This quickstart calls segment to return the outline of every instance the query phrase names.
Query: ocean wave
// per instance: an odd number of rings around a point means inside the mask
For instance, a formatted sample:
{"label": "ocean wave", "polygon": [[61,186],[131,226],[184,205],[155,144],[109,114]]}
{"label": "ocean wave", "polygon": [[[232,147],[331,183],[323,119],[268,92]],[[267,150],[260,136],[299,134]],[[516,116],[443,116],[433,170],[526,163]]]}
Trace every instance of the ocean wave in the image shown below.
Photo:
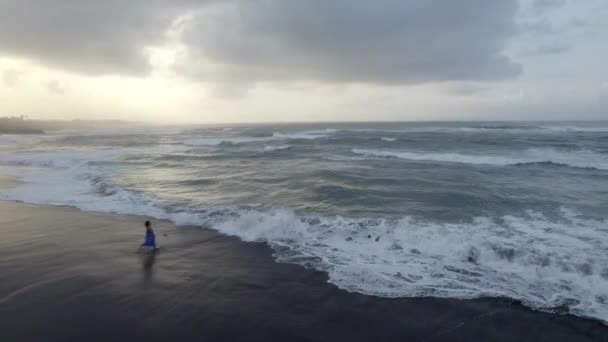
{"label": "ocean wave", "polygon": [[373,158],[393,158],[420,161],[428,161],[484,165],[492,165],[501,166],[535,164],[548,163],[580,168],[590,168],[602,170],[608,170],[608,158],[604,155],[591,151],[586,150],[570,151],[561,151],[553,149],[528,149],[519,154],[507,155],[479,155],[455,153],[410,152],[406,151],[394,151],[371,149],[360,149],[356,148],[351,150],[355,154]]}
{"label": "ocean wave", "polygon": [[330,131],[324,130],[322,131],[312,131],[292,133],[285,133],[275,132],[272,136],[256,137],[249,137],[245,136],[233,137],[203,138],[193,138],[184,140],[182,144],[193,146],[216,146],[224,144],[242,144],[247,143],[280,140],[311,140],[329,137]]}
{"label": "ocean wave", "polygon": [[19,146],[32,145],[39,142],[53,140],[61,136],[57,134],[34,134],[36,135],[28,134],[0,134],[0,148],[10,148],[15,146]]}
{"label": "ocean wave", "polygon": [[527,131],[542,132],[608,132],[608,126],[556,126],[546,125],[542,126],[526,125],[481,125],[477,126],[463,127],[463,130],[495,131],[516,132],[523,132]]}
{"label": "ocean wave", "polygon": [[265,242],[275,249],[275,256],[279,261],[295,263],[327,272],[332,283],[345,290],[384,297],[410,297],[425,296],[459,298],[470,298],[491,296],[515,298],[534,308],[545,310],[559,309],[577,315],[608,320],[608,302],[603,285],[608,279],[608,257],[602,242],[607,238],[605,229],[607,222],[580,218],[575,212],[563,208],[560,220],[551,220],[538,213],[530,212],[527,217],[506,216],[498,218],[480,217],[468,223],[436,222],[410,217],[394,220],[371,218],[328,217],[316,215],[301,216],[287,209],[264,211],[234,208],[220,208],[197,211],[164,208],[162,204],[142,195],[106,182],[84,165],[77,168],[59,169],[41,174],[19,174],[24,184],[0,193],[0,198],[42,204],[71,205],[83,210],[144,215],[170,220],[179,225],[195,225],[207,227],[243,240]]}
{"label": "ocean wave", "polygon": [[10,145],[22,143],[23,141],[27,139],[27,138],[21,135],[6,135],[0,134],[0,145]]}
{"label": "ocean wave", "polygon": [[472,126],[425,126],[415,127],[417,126],[398,128],[343,128],[342,131],[361,132],[380,132],[403,133],[511,133],[515,134],[522,133],[532,133],[547,134],[562,133],[608,132],[608,126],[586,127],[588,126],[558,126],[514,125],[476,125]]}
{"label": "ocean wave", "polygon": [[510,130],[517,129],[528,130],[541,129],[543,128],[539,126],[527,125],[503,125],[497,124],[499,125],[479,125],[475,126],[463,127],[466,129],[470,129],[491,130]]}
{"label": "ocean wave", "polygon": [[574,133],[578,132],[582,133],[587,132],[608,132],[608,126],[604,127],[566,126],[525,126],[497,125],[495,126],[489,125],[481,126],[464,127],[460,128],[460,131],[467,132],[499,132],[497,131],[508,133],[555,133]]}
{"label": "ocean wave", "polygon": [[604,132],[608,132],[608,126],[585,127],[579,126],[544,126],[543,129],[555,132],[596,132],[600,133]]}
{"label": "ocean wave", "polygon": [[71,150],[47,152],[28,152],[4,154],[0,154],[0,164],[6,165],[43,167],[64,169],[81,166],[93,162],[109,161],[120,153],[116,150],[112,149],[97,149],[88,151],[77,151]]}
{"label": "ocean wave", "polygon": [[338,162],[359,161],[363,161],[369,159],[363,156],[359,157],[355,156],[335,155],[329,155],[331,156],[326,156],[322,159],[326,160]]}
{"label": "ocean wave", "polygon": [[[538,162],[524,162],[512,164],[514,166],[524,167],[528,166],[549,167],[571,167],[573,166],[564,163],[560,163],[549,161],[542,161]],[[593,167],[578,167],[581,168],[585,168],[593,170],[597,170],[597,168]]]}
{"label": "ocean wave", "polygon": [[393,142],[397,140],[396,138],[386,137],[381,137],[381,140],[387,142]]}
{"label": "ocean wave", "polygon": [[186,145],[193,146],[218,146],[224,144],[240,144],[247,143],[264,141],[273,140],[273,137],[229,137],[231,138],[225,137],[227,138],[197,138],[187,139],[182,142]]}
{"label": "ocean wave", "polygon": [[409,152],[390,151],[370,149],[358,149],[356,148],[351,151],[356,154],[371,157],[393,158],[422,161],[435,161],[456,163],[477,164],[502,165],[508,165],[512,163],[512,159],[499,156],[487,156],[467,155],[456,153],[431,153]]}
{"label": "ocean wave", "polygon": [[268,152],[281,150],[285,150],[290,148],[292,146],[288,145],[266,145],[263,150],[264,152]]}
{"label": "ocean wave", "polygon": [[206,178],[200,178],[196,179],[192,179],[180,181],[175,182],[182,186],[206,186],[213,185],[218,183],[218,180],[214,179]]}
{"label": "ocean wave", "polygon": [[342,131],[359,132],[366,132],[379,133],[383,132],[392,133],[491,133],[495,132],[516,133],[528,132],[538,130],[544,130],[543,128],[534,126],[425,126],[417,127],[405,127],[396,129],[394,128],[354,128],[350,129],[348,128],[342,129]]}
{"label": "ocean wave", "polygon": [[409,216],[397,221],[361,219],[315,217],[301,218],[288,211],[277,211],[270,213],[247,212],[211,226],[225,234],[237,236],[246,241],[265,241],[277,246],[289,248],[290,253],[277,253],[278,260],[305,264],[328,272],[331,282],[347,290],[386,297],[425,296],[468,298],[484,296],[508,297],[518,299],[535,308],[550,309],[562,306],[564,298],[571,298],[569,312],[586,316],[607,318],[608,306],[602,303],[604,293],[595,284],[607,281],[608,270],[603,262],[608,260],[601,251],[591,251],[602,246],[596,239],[606,234],[600,230],[606,222],[578,219],[575,213],[563,210],[564,222],[551,222],[535,212],[529,218],[503,217],[501,225],[489,218],[479,218],[469,224],[456,224],[421,221]]}
{"label": "ocean wave", "polygon": [[[22,181],[17,187],[0,191],[0,199],[52,205],[69,205],[88,211],[144,215],[169,220],[179,225],[195,225],[213,229],[246,241],[264,241],[273,247],[277,260],[299,264],[327,272],[330,282],[345,290],[384,297],[407,297],[424,296],[466,298],[493,296],[514,298],[534,308],[559,311],[608,321],[608,296],[605,291],[608,278],[608,256],[606,249],[608,221],[584,218],[572,210],[565,209],[550,218],[536,212],[514,216],[480,217],[468,222],[435,221],[415,216],[402,216],[398,219],[322,215],[317,213],[297,213],[288,208],[260,209],[226,206],[206,208],[188,203],[184,197],[177,201],[156,199],[159,193],[145,193],[114,182],[113,174],[122,160],[151,161],[184,168],[173,173],[180,180],[172,181],[192,190],[221,183],[221,173],[210,174],[197,163],[198,158],[222,157],[238,159],[248,155],[261,156],[260,145],[245,151],[210,151],[215,154],[201,154],[201,149],[167,153],[163,148],[146,154],[140,149],[126,151],[122,149],[61,150],[0,154],[0,163]],[[338,156],[342,148],[325,154],[322,158],[344,161],[386,158],[524,167],[592,167],[608,169],[608,156],[587,150],[528,149],[520,153],[490,155],[361,149],[354,149],[352,155]],[[329,179],[340,187],[319,187],[324,196],[344,197],[342,188],[352,164],[332,162],[328,171],[312,165],[317,173],[310,177]],[[256,180],[276,184],[276,173],[263,171],[264,178]],[[315,136],[329,136],[329,131],[306,133]],[[272,149],[288,142],[272,140]],[[255,179],[256,173],[248,173],[244,181]],[[290,181],[294,174],[279,173]],[[359,181],[359,175],[352,175],[352,181]],[[378,182],[387,175],[378,173]],[[282,189],[292,190],[287,182]]]}
{"label": "ocean wave", "polygon": [[274,139],[287,140],[311,140],[315,139],[326,138],[330,135],[323,133],[321,133],[326,131],[310,131],[312,132],[289,133],[282,133],[276,132],[272,135]]}

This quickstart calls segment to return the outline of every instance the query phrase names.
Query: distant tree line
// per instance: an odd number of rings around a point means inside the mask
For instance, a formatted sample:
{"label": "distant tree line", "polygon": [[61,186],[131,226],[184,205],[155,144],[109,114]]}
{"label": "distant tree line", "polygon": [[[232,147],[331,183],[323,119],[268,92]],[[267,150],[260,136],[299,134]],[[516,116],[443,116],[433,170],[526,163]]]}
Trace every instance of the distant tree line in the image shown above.
{"label": "distant tree line", "polygon": [[72,129],[85,129],[108,128],[120,128],[138,126],[143,124],[139,123],[117,120],[82,120],[78,119],[70,120],[40,120],[30,119],[25,115],[16,115],[12,116],[0,117],[0,134],[43,134],[47,131],[51,130]]}
{"label": "distant tree line", "polygon": [[44,130],[35,122],[37,121],[26,120],[26,117],[23,115],[19,115],[21,116],[0,117],[0,134],[44,134]]}

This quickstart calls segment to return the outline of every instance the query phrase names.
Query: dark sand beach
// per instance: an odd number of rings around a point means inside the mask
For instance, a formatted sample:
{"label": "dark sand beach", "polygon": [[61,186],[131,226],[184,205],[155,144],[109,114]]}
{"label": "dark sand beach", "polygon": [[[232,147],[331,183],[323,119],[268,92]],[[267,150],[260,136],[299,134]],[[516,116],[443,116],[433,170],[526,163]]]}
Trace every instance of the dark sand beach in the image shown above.
{"label": "dark sand beach", "polygon": [[17,185],[19,183],[18,182],[15,178],[7,176],[1,175],[0,173],[0,189],[8,189],[13,187]]}
{"label": "dark sand beach", "polygon": [[146,341],[169,340],[194,341],[528,341],[608,341],[608,328],[599,322],[570,316],[536,312],[512,301],[495,299],[461,300],[426,298],[387,299],[349,293],[329,284],[324,273],[274,261],[271,250],[265,244],[247,243],[207,230],[190,227],[176,227],[170,223],[154,222],[161,250],[156,256],[143,256],[135,252],[143,237],[143,218],[83,212],[72,208],[39,206],[2,201],[0,207],[0,341]]}

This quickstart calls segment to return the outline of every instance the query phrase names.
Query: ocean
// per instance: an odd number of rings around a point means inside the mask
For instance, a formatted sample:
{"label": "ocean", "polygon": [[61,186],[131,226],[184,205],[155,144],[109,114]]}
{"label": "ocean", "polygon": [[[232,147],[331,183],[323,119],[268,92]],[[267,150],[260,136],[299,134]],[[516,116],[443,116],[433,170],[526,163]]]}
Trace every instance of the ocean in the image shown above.
{"label": "ocean", "polygon": [[221,232],[248,241],[265,242],[273,248],[276,260],[328,272],[330,282],[344,290],[382,297],[447,297],[452,298],[507,297],[539,310],[566,313],[608,321],[608,122],[462,122],[454,123],[363,123],[201,126],[161,128],[149,127],[116,130],[58,131],[43,135],[0,135],[0,172],[20,178],[19,186],[0,191],[0,199],[52,205],[69,205],[88,211],[144,215]]}

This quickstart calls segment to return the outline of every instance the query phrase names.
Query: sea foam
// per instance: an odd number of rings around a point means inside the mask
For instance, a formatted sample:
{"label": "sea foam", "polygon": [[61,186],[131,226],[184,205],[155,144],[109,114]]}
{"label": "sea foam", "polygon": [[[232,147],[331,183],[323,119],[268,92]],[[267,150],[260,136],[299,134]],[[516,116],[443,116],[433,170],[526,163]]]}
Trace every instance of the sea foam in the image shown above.
{"label": "sea foam", "polygon": [[391,158],[420,161],[426,161],[486,165],[493,165],[502,166],[513,165],[536,164],[546,162],[561,165],[583,168],[593,168],[603,170],[608,170],[608,156],[588,150],[570,151],[561,151],[554,149],[528,149],[518,154],[508,155],[481,155],[454,153],[418,152],[368,149],[355,148],[351,150],[354,154],[374,158]]}
{"label": "sea foam", "polygon": [[311,140],[329,137],[329,135],[332,131],[322,130],[324,131],[314,131],[290,133],[285,133],[275,132],[272,136],[256,137],[239,136],[231,137],[207,138],[195,138],[187,139],[182,142],[186,145],[195,146],[216,146],[224,144],[243,144],[247,143],[280,140]]}
{"label": "sea foam", "polygon": [[[0,191],[0,199],[43,204],[68,205],[90,211],[145,215],[172,221],[179,225],[194,225],[214,229],[247,241],[266,242],[273,248],[278,261],[295,263],[327,272],[331,282],[344,290],[385,297],[406,297],[427,296],[456,298],[497,297],[513,298],[537,309],[570,313],[608,321],[608,255],[605,241],[608,241],[608,222],[602,219],[585,218],[565,206],[553,217],[545,217],[542,213],[529,211],[525,215],[492,217],[484,216],[461,222],[435,221],[430,218],[404,215],[391,219],[374,217],[319,214],[314,212],[298,213],[285,207],[247,208],[233,206],[207,207],[180,205],[170,206],[154,197],[155,193],[142,192],[113,181],[113,175],[120,172],[125,155],[147,157],[142,151],[122,148],[96,149],[63,149],[49,150],[47,146],[37,146],[48,150],[34,152],[0,152],[0,164],[23,181],[16,187]],[[591,167],[607,170],[606,155],[588,150],[569,151],[549,148],[524,150],[520,153],[482,154],[386,150],[367,148],[353,149],[351,155],[349,146],[317,156],[335,160],[318,167],[333,166],[343,160],[363,163],[368,159],[387,159],[387,164],[394,165],[394,159],[507,166],[549,162],[579,167]],[[244,143],[264,141],[261,145],[276,148],[308,142],[294,140],[327,138],[333,131],[310,131],[290,134],[278,134],[266,137],[238,137]],[[193,152],[167,153],[167,146],[163,145],[148,158],[177,157],[175,163],[186,169],[184,156],[197,156]],[[191,182],[206,182],[205,173],[196,167],[207,164],[197,164],[189,167],[198,172]],[[167,139],[179,146],[185,137],[177,136]],[[353,165],[343,163],[340,170],[346,170]],[[237,137],[224,137],[218,144]],[[373,144],[380,144],[376,135]],[[278,145],[266,145],[269,140]]]}
{"label": "sea foam", "polygon": [[275,256],[279,261],[295,263],[327,272],[331,282],[345,290],[384,297],[432,296],[436,297],[469,298],[490,296],[515,298],[532,307],[543,310],[567,312],[582,316],[608,320],[608,255],[602,241],[608,240],[607,222],[580,218],[576,212],[563,208],[559,219],[549,219],[537,212],[529,212],[526,217],[505,216],[497,218],[479,217],[469,222],[453,223],[431,221],[410,216],[392,220],[373,218],[312,215],[299,215],[288,209],[277,208],[265,211],[237,208],[208,208],[198,211],[163,207],[162,203],[106,181],[105,171],[88,162],[113,159],[118,151],[103,150],[92,152],[57,152],[24,154],[0,159],[4,163],[11,166],[24,183],[0,193],[1,199],[44,204],[71,205],[84,210],[130,214],[147,215],[181,224],[205,226],[247,241],[264,241],[275,249]]}

